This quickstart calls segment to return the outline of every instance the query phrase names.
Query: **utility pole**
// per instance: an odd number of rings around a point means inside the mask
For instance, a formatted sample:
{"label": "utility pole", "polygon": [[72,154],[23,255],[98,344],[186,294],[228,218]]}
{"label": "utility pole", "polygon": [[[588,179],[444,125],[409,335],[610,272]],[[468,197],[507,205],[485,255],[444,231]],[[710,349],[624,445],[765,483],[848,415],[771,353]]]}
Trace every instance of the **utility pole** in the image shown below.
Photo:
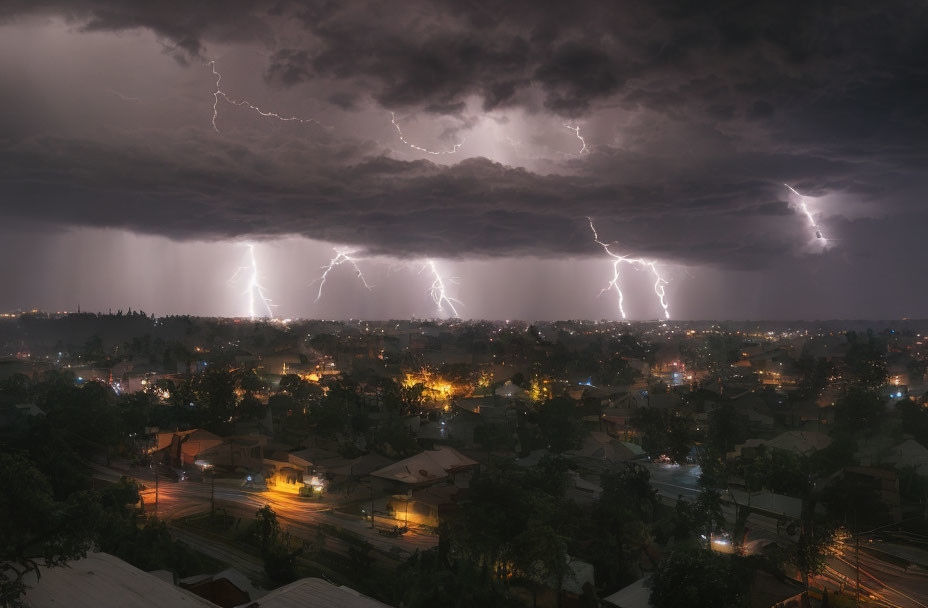
{"label": "utility pole", "polygon": [[213,519],[214,515],[215,508],[214,491],[214,483],[215,477],[212,468],[209,469],[210,485],[210,518]]}
{"label": "utility pole", "polygon": [[157,468],[155,470],[155,494],[154,509],[155,517],[159,516],[158,515],[158,508],[159,486],[159,478]]}
{"label": "utility pole", "polygon": [[859,560],[860,538],[859,522],[857,517],[857,513],[855,508],[855,526],[856,530],[855,539],[856,551],[855,549],[856,572],[856,605],[860,607],[860,571]]}
{"label": "utility pole", "polygon": [[374,481],[370,480],[369,485],[370,490],[371,510],[371,529],[375,528],[374,527],[374,499],[373,486],[373,482]]}

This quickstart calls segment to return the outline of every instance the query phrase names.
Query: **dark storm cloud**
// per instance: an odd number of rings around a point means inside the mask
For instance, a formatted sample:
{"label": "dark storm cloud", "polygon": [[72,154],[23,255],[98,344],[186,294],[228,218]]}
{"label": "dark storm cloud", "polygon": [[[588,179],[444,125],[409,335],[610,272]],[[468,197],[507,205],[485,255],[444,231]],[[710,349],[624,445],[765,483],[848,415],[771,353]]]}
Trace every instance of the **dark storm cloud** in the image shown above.
{"label": "dark storm cloud", "polygon": [[[925,182],[928,98],[928,10],[924,3],[692,3],[434,2],[206,3],[51,0],[5,4],[0,13],[8,19],[31,14],[59,15],[92,32],[148,29],[190,57],[204,57],[212,44],[259,44],[269,57],[264,76],[279,91],[322,83],[332,104],[353,112],[371,100],[384,108],[462,117],[473,95],[485,110],[519,109],[558,128],[568,119],[623,122],[617,145],[607,139],[589,155],[560,163],[561,174],[542,175],[473,157],[450,166],[381,157],[384,148],[349,139],[299,143],[285,137],[232,144],[209,133],[149,134],[143,144],[131,139],[74,139],[21,132],[0,146],[0,202],[8,214],[66,223],[119,226],[181,238],[215,238],[296,233],[397,256],[473,256],[596,254],[584,216],[594,216],[605,240],[619,239],[627,251],[688,263],[747,268],[762,266],[769,257],[799,252],[809,237],[807,224],[790,212],[783,181],[810,195],[841,194],[880,205],[879,215],[917,207]],[[17,116],[6,113],[0,134],[14,129]]]}
{"label": "dark storm cloud", "polygon": [[131,0],[10,0],[0,5],[0,21],[28,15],[44,15],[64,17],[87,31],[117,31],[137,29],[148,29],[168,41],[167,50],[177,51],[177,56],[189,58],[201,55],[206,41],[237,41],[260,40],[270,43],[273,37],[265,18],[281,10],[277,2],[256,2],[249,0],[204,0],[192,3],[181,0],[160,0],[156,2],[138,2]]}
{"label": "dark storm cloud", "polygon": [[[369,253],[408,257],[472,257],[519,255],[552,256],[597,254],[586,217],[594,217],[602,239],[619,241],[619,249],[678,262],[741,268],[761,267],[771,255],[789,255],[810,238],[804,223],[791,219],[786,202],[769,202],[783,187],[751,172],[765,164],[788,167],[795,159],[746,156],[740,164],[725,163],[724,171],[710,163],[662,179],[646,159],[598,155],[596,163],[639,167],[635,177],[622,182],[590,174],[542,176],[475,157],[446,168],[427,161],[408,162],[382,157],[365,157],[347,147],[335,157],[359,159],[345,166],[316,157],[314,162],[304,162],[310,152],[294,154],[292,148],[272,159],[246,148],[192,135],[162,149],[150,145],[136,149],[55,138],[34,139],[0,155],[0,179],[4,184],[5,208],[12,217],[47,218],[66,224],[114,226],[182,238],[226,238],[299,234],[322,240],[353,245]],[[821,162],[805,170],[816,175],[846,171],[835,163]]]}

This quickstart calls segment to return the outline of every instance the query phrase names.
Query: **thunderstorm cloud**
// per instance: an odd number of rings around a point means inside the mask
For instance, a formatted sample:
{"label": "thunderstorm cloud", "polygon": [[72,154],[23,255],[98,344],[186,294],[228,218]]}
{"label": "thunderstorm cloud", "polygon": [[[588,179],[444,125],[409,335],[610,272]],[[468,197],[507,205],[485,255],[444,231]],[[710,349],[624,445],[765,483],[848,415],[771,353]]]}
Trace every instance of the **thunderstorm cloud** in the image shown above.
{"label": "thunderstorm cloud", "polygon": [[[922,2],[549,2],[545,1],[321,2],[21,0],[0,5],[0,205],[6,218],[34,225],[112,227],[179,240],[269,239],[294,235],[355,247],[364,253],[403,258],[591,257],[600,255],[585,218],[593,218],[602,237],[628,252],[682,265],[758,271],[776,264],[818,256],[847,261],[872,249],[866,235],[887,244],[889,218],[905,218],[905,226],[928,225],[924,194],[928,179],[928,5]],[[310,117],[319,123],[283,123],[217,97],[213,60],[225,94],[286,116]],[[802,192],[832,245],[815,251],[814,233],[785,183]]]}

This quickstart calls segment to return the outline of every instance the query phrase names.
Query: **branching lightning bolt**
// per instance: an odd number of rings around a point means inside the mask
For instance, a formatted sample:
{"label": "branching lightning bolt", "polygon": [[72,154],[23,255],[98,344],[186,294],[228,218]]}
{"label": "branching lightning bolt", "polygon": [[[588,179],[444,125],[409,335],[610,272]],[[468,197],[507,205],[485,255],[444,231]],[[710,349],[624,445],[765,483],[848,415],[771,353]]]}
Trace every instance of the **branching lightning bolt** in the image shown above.
{"label": "branching lightning bolt", "polygon": [[[463,304],[460,301],[447,295],[445,280],[440,274],[434,261],[429,259],[426,265],[430,270],[434,279],[429,289],[429,294],[436,305],[439,316],[446,312],[446,305],[454,317],[459,317],[458,312],[454,304]],[[451,283],[455,282],[454,277],[447,280]]]}
{"label": "branching lightning bolt", "polygon": [[799,197],[799,204],[800,208],[810,221],[810,224],[814,231],[817,239],[825,239],[820,229],[816,223],[813,216],[805,203],[805,197],[799,193],[789,185],[784,183],[783,185],[796,195]]}
{"label": "branching lightning bolt", "polygon": [[218,116],[218,106],[220,97],[230,104],[239,107],[245,107],[254,111],[262,116],[273,118],[283,122],[298,122],[302,124],[312,123],[323,126],[318,120],[312,119],[308,119],[295,116],[286,116],[273,112],[264,110],[246,100],[239,100],[229,97],[221,88],[220,84],[222,76],[216,69],[216,63],[214,59],[207,63],[216,77],[215,83],[212,123],[214,130],[218,133],[220,132],[216,123]]}
{"label": "branching lightning bolt", "polygon": [[230,277],[229,282],[233,282],[242,272],[248,273],[248,280],[246,289],[243,293],[248,296],[249,315],[251,319],[255,319],[257,315],[256,310],[256,302],[260,302],[261,306],[266,310],[268,317],[273,317],[272,304],[272,300],[265,294],[265,288],[261,285],[259,279],[260,275],[253,243],[247,243],[248,253],[248,265],[240,267],[232,277]]}
{"label": "branching lightning bolt", "polygon": [[592,219],[587,217],[594,238],[594,242],[601,246],[607,255],[613,259],[613,276],[605,288],[601,290],[600,294],[613,289],[617,293],[618,301],[618,310],[624,321],[627,317],[624,307],[624,295],[619,284],[620,274],[619,266],[623,263],[631,265],[636,268],[641,267],[647,267],[655,278],[655,282],[653,288],[661,306],[666,319],[670,319],[669,306],[666,297],[665,285],[669,282],[661,276],[656,261],[640,258],[631,258],[626,255],[615,254],[611,249],[611,245],[600,240]]}
{"label": "branching lightning bolt", "polygon": [[581,142],[581,148],[577,154],[589,153],[589,149],[584,138],[580,134],[580,126],[574,126],[567,124],[563,124],[564,127],[571,130],[575,132],[576,136]]}
{"label": "branching lightning bolt", "polygon": [[438,155],[453,154],[457,152],[460,147],[464,144],[465,140],[463,138],[460,143],[454,144],[450,150],[439,151],[435,151],[424,148],[414,144],[406,140],[400,127],[395,118],[395,113],[391,112],[391,122],[397,131],[399,140],[411,148],[418,151],[432,155]]}
{"label": "branching lightning bolt", "polygon": [[366,289],[371,290],[372,288],[367,282],[361,270],[357,264],[357,260],[350,255],[354,252],[335,248],[336,255],[327,265],[322,267],[323,271],[322,275],[317,280],[319,283],[318,293],[315,301],[319,301],[322,296],[325,283],[330,272],[336,267],[346,263],[350,264],[356,272],[358,277]]}

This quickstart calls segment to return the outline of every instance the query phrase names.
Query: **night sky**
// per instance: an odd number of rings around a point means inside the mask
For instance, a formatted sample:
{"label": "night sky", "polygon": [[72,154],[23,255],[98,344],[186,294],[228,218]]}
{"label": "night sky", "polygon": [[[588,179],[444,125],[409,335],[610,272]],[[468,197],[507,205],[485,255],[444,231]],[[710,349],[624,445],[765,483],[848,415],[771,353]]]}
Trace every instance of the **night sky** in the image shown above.
{"label": "night sky", "polygon": [[[664,278],[671,319],[899,318],[928,316],[923,262],[928,213],[928,5],[924,2],[486,2],[322,2],[6,0],[0,8],[0,309],[105,310],[130,307],[160,314],[247,315],[248,285],[240,271],[252,242],[263,284],[280,317],[389,318],[438,315],[428,292],[434,278],[425,261],[433,259],[462,318],[618,318],[615,291],[600,292],[612,279],[612,261],[593,237],[587,216],[613,252],[654,261]],[[648,267],[620,266],[628,319],[662,317]],[[318,280],[335,247],[351,252],[372,289],[366,289],[349,263],[333,268],[318,302]]]}

